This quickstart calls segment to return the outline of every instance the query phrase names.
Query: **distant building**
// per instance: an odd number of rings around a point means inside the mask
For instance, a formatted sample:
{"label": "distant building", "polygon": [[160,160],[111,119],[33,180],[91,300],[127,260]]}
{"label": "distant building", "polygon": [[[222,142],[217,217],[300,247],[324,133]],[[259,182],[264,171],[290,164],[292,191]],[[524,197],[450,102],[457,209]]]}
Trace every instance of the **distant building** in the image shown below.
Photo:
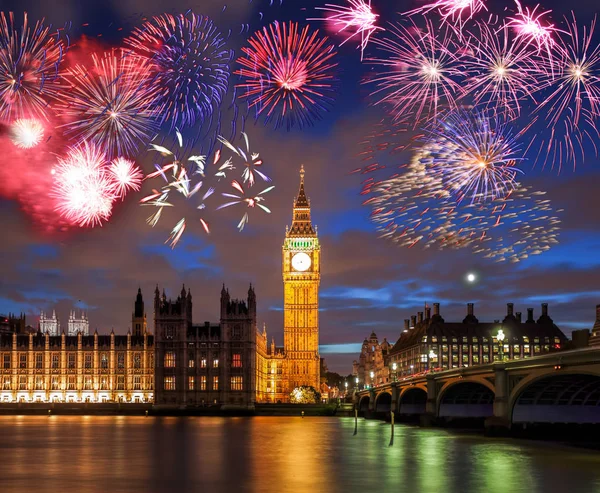
{"label": "distant building", "polygon": [[41,311],[39,325],[39,329],[42,334],[47,334],[51,336],[60,336],[60,327],[58,319],[56,315],[55,310],[53,310],[52,317],[47,317],[44,311]]}
{"label": "distant building", "polygon": [[527,319],[522,321],[521,312],[513,313],[513,303],[507,303],[507,313],[503,320],[490,323],[482,323],[474,316],[474,304],[468,303],[466,317],[459,323],[445,321],[440,314],[439,303],[434,303],[433,316],[429,307],[409,320],[405,320],[405,327],[398,340],[389,353],[388,367],[392,368],[393,363],[397,364],[396,376],[404,376],[436,368],[441,369],[457,368],[488,363],[505,359],[522,359],[562,349],[567,339],[548,314],[548,305],[543,303],[541,316],[535,321],[532,307],[528,309]]}
{"label": "distant building", "polygon": [[132,314],[132,323],[131,327],[133,335],[137,337],[142,336],[146,333],[147,329],[147,319],[146,314],[144,308],[144,304],[141,291],[141,288],[138,288],[138,292],[136,298],[134,306],[134,311]]}
{"label": "distant building", "polygon": [[0,315],[0,333],[21,333],[19,334],[27,333],[26,317],[24,313],[18,315],[10,313],[7,315]]}
{"label": "distant building", "polygon": [[253,289],[250,285],[247,301],[232,300],[224,286],[221,293],[221,318],[218,324],[207,322],[201,325],[194,325],[192,321],[192,294],[184,289],[175,301],[167,300],[164,291],[161,297],[157,286],[154,302],[154,314],[156,345],[155,389],[155,406],[195,407],[211,405],[245,407],[253,407],[256,400],[256,297]]}
{"label": "distant building", "polygon": [[74,309],[70,313],[68,321],[67,332],[67,336],[76,336],[80,333],[84,336],[89,336],[89,321],[83,310],[80,318],[76,317],[76,313]]}
{"label": "distant building", "polygon": [[359,387],[380,385],[389,382],[390,376],[386,361],[388,355],[391,348],[390,344],[385,338],[380,344],[374,331],[369,338],[364,340],[363,342],[359,359],[353,362],[353,376],[359,380],[358,383]]}
{"label": "distant building", "polygon": [[589,339],[589,346],[600,346],[600,303],[596,307],[596,319],[592,329],[592,333]]}
{"label": "distant building", "polygon": [[154,346],[153,336],[147,333],[142,336],[122,335],[100,335],[96,333],[90,336],[80,331],[72,337],[63,333],[59,336],[41,332],[25,334],[16,332],[0,334],[0,402],[153,402]]}

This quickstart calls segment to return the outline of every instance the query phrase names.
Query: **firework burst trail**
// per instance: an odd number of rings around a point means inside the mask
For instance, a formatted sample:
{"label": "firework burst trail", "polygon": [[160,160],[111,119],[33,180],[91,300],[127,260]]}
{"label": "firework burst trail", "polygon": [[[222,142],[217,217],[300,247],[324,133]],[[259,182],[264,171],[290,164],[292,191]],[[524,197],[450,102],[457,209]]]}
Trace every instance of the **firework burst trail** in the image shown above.
{"label": "firework burst trail", "polygon": [[[233,180],[231,186],[241,194],[237,195],[228,193],[221,193],[225,197],[237,199],[236,200],[223,204],[216,209],[218,210],[239,204],[246,204],[247,208],[253,208],[258,207],[267,213],[271,213],[270,209],[260,203],[266,199],[262,196],[276,187],[272,186],[268,187],[254,196],[247,194],[242,185],[237,180]],[[249,220],[248,212],[245,212],[237,226],[238,230],[241,232]]]}
{"label": "firework burst trail", "polygon": [[248,182],[248,184],[251,188],[255,183],[255,173],[266,182],[270,182],[271,180],[268,176],[257,169],[259,167],[263,165],[263,161],[260,157],[260,153],[254,153],[250,151],[250,146],[249,139],[246,133],[242,132],[242,136],[244,140],[246,149],[245,151],[240,147],[236,147],[226,139],[220,135],[218,139],[222,144],[244,162],[244,170],[242,174],[242,178],[244,183]]}

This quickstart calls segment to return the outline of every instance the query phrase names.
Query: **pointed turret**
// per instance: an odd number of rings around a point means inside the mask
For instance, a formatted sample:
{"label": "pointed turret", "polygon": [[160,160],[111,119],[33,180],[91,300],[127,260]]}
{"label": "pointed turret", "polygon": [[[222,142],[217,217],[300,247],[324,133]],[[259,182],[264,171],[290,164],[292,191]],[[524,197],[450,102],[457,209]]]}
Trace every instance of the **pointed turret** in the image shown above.
{"label": "pointed turret", "polygon": [[286,233],[286,237],[293,236],[316,236],[316,233],[311,222],[310,208],[310,204],[305,192],[304,183],[304,177],[305,173],[303,165],[300,171],[300,186],[299,191],[294,203],[293,212],[293,219],[291,228]]}

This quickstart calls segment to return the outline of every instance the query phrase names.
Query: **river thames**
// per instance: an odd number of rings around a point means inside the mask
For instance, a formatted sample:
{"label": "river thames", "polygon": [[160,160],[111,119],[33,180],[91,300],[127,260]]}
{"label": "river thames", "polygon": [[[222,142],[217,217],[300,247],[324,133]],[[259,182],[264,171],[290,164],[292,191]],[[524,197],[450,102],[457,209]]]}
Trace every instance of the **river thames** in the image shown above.
{"label": "river thames", "polygon": [[378,421],[359,420],[357,436],[353,436],[354,422],[353,418],[288,418],[266,417],[242,418],[167,418],[76,416],[1,416],[0,421],[0,492],[103,492],[257,492],[433,492],[437,493],[472,492],[500,493],[505,492],[600,492],[600,453],[556,444],[506,439],[497,439],[445,430],[396,425],[394,445],[389,447],[390,426]]}

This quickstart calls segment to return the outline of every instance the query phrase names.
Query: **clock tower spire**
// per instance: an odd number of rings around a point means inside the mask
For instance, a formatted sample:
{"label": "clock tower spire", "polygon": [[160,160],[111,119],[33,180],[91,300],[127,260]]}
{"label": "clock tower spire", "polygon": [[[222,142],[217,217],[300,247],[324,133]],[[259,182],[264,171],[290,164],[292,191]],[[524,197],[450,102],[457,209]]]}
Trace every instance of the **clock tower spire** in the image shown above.
{"label": "clock tower spire", "polygon": [[319,326],[318,315],[318,292],[320,280],[320,246],[316,232],[311,221],[310,203],[306,195],[304,181],[305,172],[303,165],[300,170],[300,187],[294,203],[291,227],[287,230],[282,251],[282,259],[284,290],[284,349],[288,367],[289,385],[288,393],[298,386],[306,385],[313,386],[318,392],[320,388]]}

